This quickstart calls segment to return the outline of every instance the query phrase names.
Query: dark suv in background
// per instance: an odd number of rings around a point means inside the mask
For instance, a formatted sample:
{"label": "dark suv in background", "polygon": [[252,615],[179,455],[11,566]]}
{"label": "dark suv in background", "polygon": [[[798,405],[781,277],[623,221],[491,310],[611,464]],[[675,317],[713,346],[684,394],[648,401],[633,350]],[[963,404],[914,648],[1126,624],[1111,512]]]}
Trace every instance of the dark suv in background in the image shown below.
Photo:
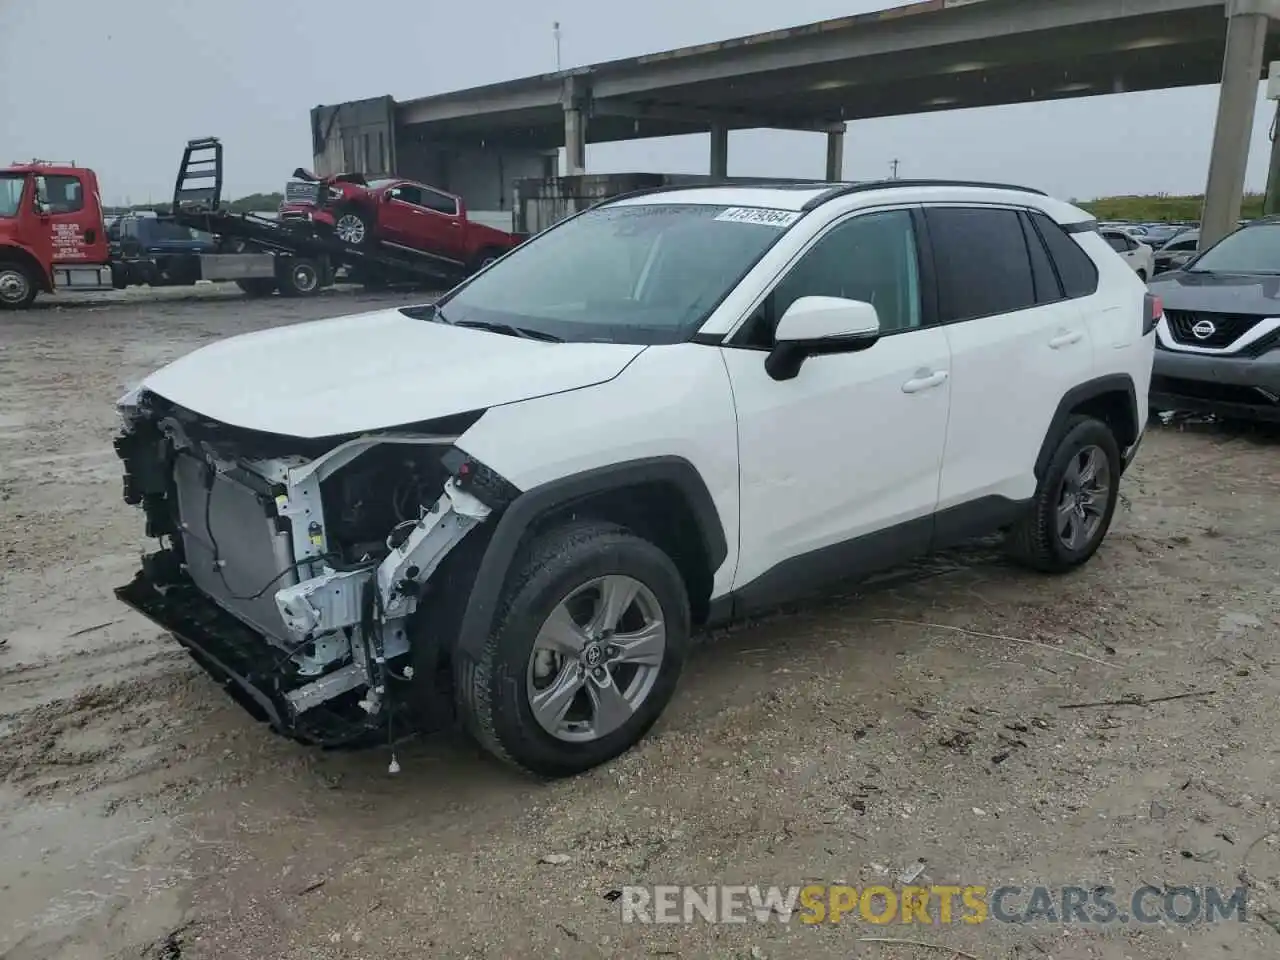
{"label": "dark suv in background", "polygon": [[1270,217],[1247,224],[1180,268],[1154,278],[1149,289],[1163,300],[1164,316],[1158,326],[1150,403],[1152,410],[1184,410],[1217,413],[1225,416],[1280,422],[1280,218]]}
{"label": "dark suv in background", "polygon": [[107,239],[113,259],[128,262],[151,286],[191,284],[201,276],[198,255],[215,253],[218,247],[216,238],[211,234],[182,225],[167,217],[152,215],[127,214],[117,218],[107,226]]}

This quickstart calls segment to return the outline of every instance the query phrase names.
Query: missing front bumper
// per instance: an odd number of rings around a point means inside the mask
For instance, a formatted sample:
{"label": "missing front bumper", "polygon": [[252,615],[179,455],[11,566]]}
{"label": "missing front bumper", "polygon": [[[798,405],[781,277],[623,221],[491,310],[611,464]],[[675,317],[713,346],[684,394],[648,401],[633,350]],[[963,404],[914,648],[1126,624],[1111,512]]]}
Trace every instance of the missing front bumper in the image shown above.
{"label": "missing front bumper", "polygon": [[[385,718],[373,718],[343,695],[361,683],[341,669],[319,679],[307,678],[304,683],[289,676],[287,655],[266,643],[261,636],[199,592],[195,587],[182,584],[159,587],[141,572],[130,583],[114,590],[118,599],[174,636],[196,662],[254,717],[269,724],[275,731],[311,745],[335,745],[352,742],[383,726]],[[297,693],[319,686],[327,688],[323,703],[310,704]]]}

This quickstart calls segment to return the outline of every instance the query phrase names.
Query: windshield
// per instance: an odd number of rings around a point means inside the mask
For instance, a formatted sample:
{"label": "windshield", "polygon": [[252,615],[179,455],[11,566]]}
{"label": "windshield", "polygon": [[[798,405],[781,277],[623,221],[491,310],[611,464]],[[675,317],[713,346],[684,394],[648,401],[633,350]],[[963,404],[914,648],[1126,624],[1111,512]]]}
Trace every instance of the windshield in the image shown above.
{"label": "windshield", "polygon": [[13,217],[17,215],[20,207],[26,178],[24,174],[0,174],[0,217]]}
{"label": "windshield", "polygon": [[570,341],[605,341],[638,344],[674,343],[688,339],[756,262],[801,214],[796,212],[693,204],[644,204],[606,207],[583,214],[531,240],[440,303],[439,319],[445,322],[501,324]]}
{"label": "windshield", "polygon": [[1196,260],[1190,268],[1191,272],[1280,274],[1280,222],[1243,228],[1226,237]]}

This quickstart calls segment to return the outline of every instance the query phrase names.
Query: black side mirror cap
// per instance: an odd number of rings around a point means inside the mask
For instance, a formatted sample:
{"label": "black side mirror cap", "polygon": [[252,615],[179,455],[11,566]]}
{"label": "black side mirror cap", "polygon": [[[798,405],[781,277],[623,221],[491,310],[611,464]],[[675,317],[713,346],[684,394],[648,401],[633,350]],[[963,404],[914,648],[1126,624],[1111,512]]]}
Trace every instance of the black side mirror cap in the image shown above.
{"label": "black side mirror cap", "polygon": [[776,344],[765,359],[765,371],[775,382],[793,379],[798,375],[806,359],[811,356],[859,352],[869,349],[879,341],[880,334],[876,333],[809,341],[789,341]]}

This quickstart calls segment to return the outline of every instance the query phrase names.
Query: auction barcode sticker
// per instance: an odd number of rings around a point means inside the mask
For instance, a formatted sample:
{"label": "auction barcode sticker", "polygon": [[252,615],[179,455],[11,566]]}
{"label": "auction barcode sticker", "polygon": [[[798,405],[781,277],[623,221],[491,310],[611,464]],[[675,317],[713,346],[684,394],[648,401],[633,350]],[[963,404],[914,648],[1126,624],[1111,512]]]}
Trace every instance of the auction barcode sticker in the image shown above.
{"label": "auction barcode sticker", "polygon": [[775,226],[785,228],[796,222],[801,216],[800,212],[765,208],[755,208],[733,207],[725,210],[714,218],[718,221],[725,221]]}

